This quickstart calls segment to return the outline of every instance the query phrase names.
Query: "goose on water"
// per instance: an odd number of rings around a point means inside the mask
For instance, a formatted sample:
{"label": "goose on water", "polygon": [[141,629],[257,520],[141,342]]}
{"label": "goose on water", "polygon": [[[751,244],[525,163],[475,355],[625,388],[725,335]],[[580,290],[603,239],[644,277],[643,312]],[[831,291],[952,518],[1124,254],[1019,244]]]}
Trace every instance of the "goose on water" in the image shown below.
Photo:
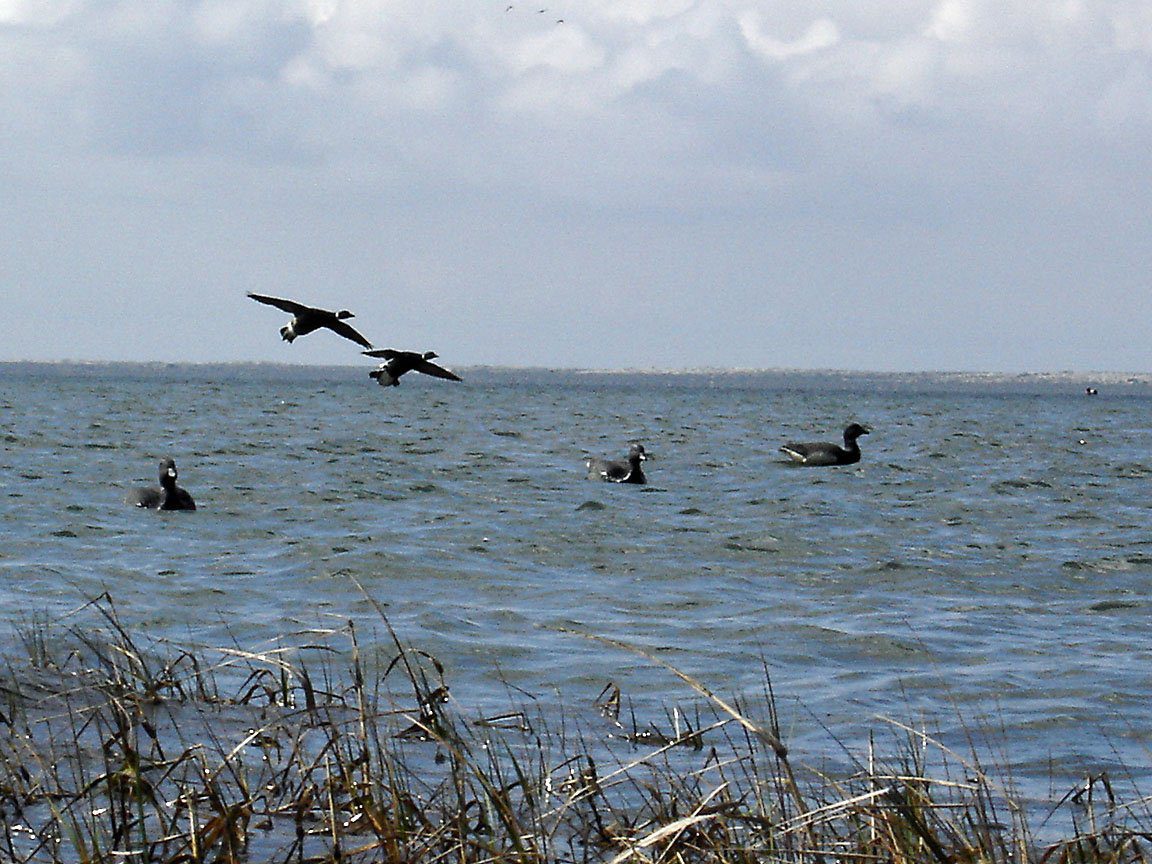
{"label": "goose on water", "polygon": [[844,447],[828,442],[788,443],[779,448],[795,462],[807,466],[831,466],[853,464],[860,461],[861,453],[857,440],[861,436],[869,433],[871,429],[858,423],[852,423],[844,429]]}
{"label": "goose on water", "polygon": [[178,475],[174,459],[166,458],[159,463],[159,487],[143,487],[132,490],[127,497],[126,502],[142,508],[164,510],[195,510],[196,506],[190,493],[176,484]]}
{"label": "goose on water", "polygon": [[602,480],[607,482],[641,484],[646,483],[646,477],[640,464],[649,458],[643,445],[637,443],[631,445],[627,458],[622,461],[602,459],[595,457],[589,457],[585,461],[588,472],[588,479]]}

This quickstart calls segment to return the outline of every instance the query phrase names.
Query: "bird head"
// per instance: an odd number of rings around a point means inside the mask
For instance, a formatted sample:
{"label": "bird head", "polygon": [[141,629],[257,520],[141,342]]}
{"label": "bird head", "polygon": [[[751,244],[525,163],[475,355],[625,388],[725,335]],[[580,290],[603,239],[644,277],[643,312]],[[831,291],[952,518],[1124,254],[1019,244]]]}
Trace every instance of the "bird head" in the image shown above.
{"label": "bird head", "polygon": [[160,464],[159,477],[161,484],[166,485],[175,482],[178,476],[176,466],[174,460],[170,458],[165,458]]}

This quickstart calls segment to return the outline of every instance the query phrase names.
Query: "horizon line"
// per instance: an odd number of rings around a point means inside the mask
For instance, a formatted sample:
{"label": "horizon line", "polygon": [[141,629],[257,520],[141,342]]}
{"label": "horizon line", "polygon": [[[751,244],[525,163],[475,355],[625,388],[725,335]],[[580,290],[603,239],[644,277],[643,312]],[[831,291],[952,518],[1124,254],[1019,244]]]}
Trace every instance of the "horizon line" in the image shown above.
{"label": "horizon line", "polygon": [[[455,364],[454,369],[469,370],[544,372],[557,372],[577,374],[697,375],[786,374],[897,376],[957,376],[991,378],[1014,378],[1111,379],[1113,383],[1152,383],[1152,372],[1110,370],[1047,369],[1028,371],[1008,371],[973,369],[916,369],[900,370],[856,369],[833,367],[757,367],[751,366],[641,367],[637,366],[597,367],[499,364],[495,363]],[[0,359],[0,366],[101,366],[173,367],[182,366],[206,368],[221,367],[309,368],[318,369],[363,369],[363,364],[339,363],[308,363],[274,360],[188,361],[76,359]]]}

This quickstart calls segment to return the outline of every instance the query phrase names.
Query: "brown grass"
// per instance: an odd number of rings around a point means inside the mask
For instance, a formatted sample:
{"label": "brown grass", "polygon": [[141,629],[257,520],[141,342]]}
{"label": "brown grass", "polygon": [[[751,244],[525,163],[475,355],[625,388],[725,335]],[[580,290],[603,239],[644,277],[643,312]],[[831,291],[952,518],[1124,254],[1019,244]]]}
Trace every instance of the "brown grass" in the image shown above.
{"label": "brown grass", "polygon": [[1139,862],[1150,857],[1145,802],[1117,803],[1107,776],[1093,777],[1061,803],[1072,813],[1073,837],[1038,846],[1023,811],[974,756],[960,756],[921,730],[892,722],[903,742],[895,756],[882,758],[870,747],[848,776],[832,777],[793,762],[776,721],[773,695],[767,685],[759,710],[723,701],[699,682],[657,659],[696,694],[690,711],[672,708],[661,718],[637,718],[612,682],[580,716],[553,716],[515,706],[496,716],[470,717],[451,698],[445,670],[435,657],[402,643],[381,615],[386,647],[367,651],[354,625],[297,634],[269,651],[236,647],[191,651],[142,640],[122,626],[111,598],[104,596],[88,605],[95,621],[60,632],[40,621],[21,632],[26,656],[10,663],[0,683],[0,862],[20,862],[459,862],[838,862],[1051,862]]}

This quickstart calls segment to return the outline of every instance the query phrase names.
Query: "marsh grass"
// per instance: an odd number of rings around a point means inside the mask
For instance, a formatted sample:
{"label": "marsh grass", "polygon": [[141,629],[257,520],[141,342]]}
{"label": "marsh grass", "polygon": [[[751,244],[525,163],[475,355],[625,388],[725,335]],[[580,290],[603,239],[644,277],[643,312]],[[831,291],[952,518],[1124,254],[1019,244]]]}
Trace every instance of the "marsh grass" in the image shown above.
{"label": "marsh grass", "polygon": [[[1118,802],[1107,775],[1093,776],[1058,804],[1071,813],[1072,837],[1039,844],[1011,791],[974,753],[958,754],[923,730],[888,720],[892,753],[847,754],[855,769],[839,777],[796,763],[782,739],[769,684],[753,705],[724,701],[703,684],[652,656],[690,690],[690,710],[671,696],[663,717],[640,717],[616,684],[607,681],[595,704],[551,714],[512,705],[499,715],[471,716],[451,698],[446,671],[434,656],[402,643],[380,612],[383,638],[366,647],[353,624],[295,634],[267,651],[231,646],[191,651],[144,639],[123,626],[110,596],[89,603],[84,623],[64,627],[34,620],[20,632],[25,656],[10,661],[0,683],[0,861],[23,862],[567,862],[981,862],[1128,862],[1148,860],[1147,802]],[[572,636],[610,643],[623,652],[638,650],[602,636]]]}

